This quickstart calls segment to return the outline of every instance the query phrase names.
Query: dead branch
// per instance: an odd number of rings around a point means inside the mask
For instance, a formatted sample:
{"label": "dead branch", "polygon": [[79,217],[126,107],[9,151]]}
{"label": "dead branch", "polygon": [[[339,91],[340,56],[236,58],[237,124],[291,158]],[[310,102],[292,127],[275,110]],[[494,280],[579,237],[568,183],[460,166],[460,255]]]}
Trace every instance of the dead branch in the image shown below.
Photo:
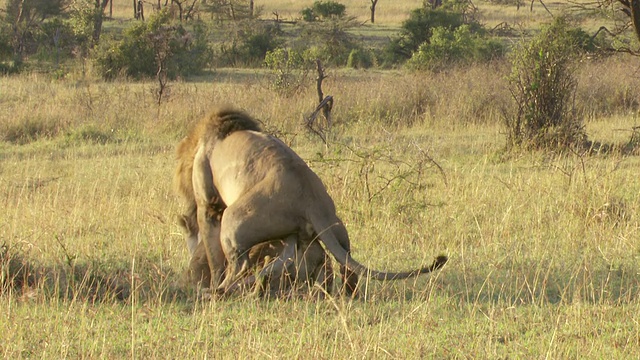
{"label": "dead branch", "polygon": [[[321,138],[326,146],[327,142],[326,135],[329,131],[332,125],[331,114],[334,99],[330,95],[325,97],[322,90],[322,82],[327,77],[325,74],[319,59],[316,59],[316,66],[317,74],[316,82],[316,86],[319,102],[319,104],[311,115],[305,118],[306,127]],[[317,121],[317,115],[321,109],[325,119],[325,128],[323,129],[321,125]]]}
{"label": "dead branch", "polygon": [[[328,96],[323,99],[313,112],[305,118],[305,124],[308,129],[320,137],[325,144],[327,144],[326,135],[330,128],[331,127],[330,112],[333,106],[333,96]],[[318,114],[322,110],[326,120],[327,125],[325,129],[320,125],[316,122]]]}

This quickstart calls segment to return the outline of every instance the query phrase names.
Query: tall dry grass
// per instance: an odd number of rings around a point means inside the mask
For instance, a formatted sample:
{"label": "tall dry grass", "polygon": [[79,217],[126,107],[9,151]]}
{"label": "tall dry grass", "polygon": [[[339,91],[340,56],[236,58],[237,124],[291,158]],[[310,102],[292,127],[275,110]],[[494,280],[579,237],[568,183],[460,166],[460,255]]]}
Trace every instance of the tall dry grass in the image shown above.
{"label": "tall dry grass", "polygon": [[[0,351],[5,358],[48,357],[166,357],[262,358],[266,357],[331,358],[517,357],[522,358],[632,358],[637,354],[640,283],[638,279],[640,181],[637,176],[638,158],[614,153],[601,155],[536,153],[505,154],[500,108],[510,104],[504,78],[509,68],[503,64],[452,70],[441,74],[363,71],[331,71],[324,85],[325,94],[335,96],[334,123],[329,147],[303,129],[302,117],[316,106],[313,86],[290,98],[277,97],[269,89],[269,79],[263,72],[220,70],[206,79],[170,84],[170,97],[158,107],[153,92],[156,83],[102,82],[78,74],[56,81],[40,74],[0,78],[0,102],[6,111],[0,112],[0,197],[5,210],[0,213],[1,264],[0,331],[4,336]],[[362,297],[352,302],[337,296],[318,302],[302,299],[266,301],[240,297],[200,303],[182,279],[188,255],[174,218],[180,207],[171,189],[174,146],[190,125],[218,102],[236,103],[264,122],[266,128],[288,142],[323,179],[352,238],[354,256],[373,268],[399,269],[417,266],[443,251],[452,258],[446,267],[432,276],[401,282],[361,282]],[[587,133],[596,141],[616,143],[628,141],[631,127],[637,126],[637,93],[619,90],[634,82],[635,59],[625,57],[587,63],[580,69],[576,105],[586,118]],[[22,125],[30,121],[46,133]]]}

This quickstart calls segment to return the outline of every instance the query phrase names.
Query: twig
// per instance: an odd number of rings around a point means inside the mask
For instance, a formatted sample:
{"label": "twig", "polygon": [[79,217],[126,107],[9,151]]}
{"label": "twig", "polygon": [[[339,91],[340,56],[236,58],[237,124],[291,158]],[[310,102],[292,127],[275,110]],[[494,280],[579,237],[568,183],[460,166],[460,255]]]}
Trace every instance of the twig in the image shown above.
{"label": "twig", "polygon": [[424,157],[437,167],[443,178],[443,179],[445,186],[448,186],[448,182],[446,174],[441,166],[431,157],[427,154],[427,152],[422,149],[417,143],[413,142],[412,143],[420,152]]}

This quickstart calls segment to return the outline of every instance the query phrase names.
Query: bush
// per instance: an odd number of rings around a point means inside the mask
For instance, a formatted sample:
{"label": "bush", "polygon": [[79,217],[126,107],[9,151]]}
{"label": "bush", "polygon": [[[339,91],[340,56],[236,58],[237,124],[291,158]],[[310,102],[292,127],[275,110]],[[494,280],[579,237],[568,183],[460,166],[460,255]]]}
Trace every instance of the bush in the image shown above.
{"label": "bush", "polygon": [[358,69],[359,68],[364,69],[372,67],[376,63],[375,54],[371,51],[358,48],[354,48],[349,54],[347,61],[347,67]]}
{"label": "bush", "polygon": [[283,32],[277,24],[273,24],[256,21],[248,21],[237,24],[231,31],[228,36],[228,41],[221,45],[220,50],[220,66],[258,65],[263,63],[267,53],[281,47],[284,43],[282,36]]}
{"label": "bush", "polygon": [[507,127],[508,147],[519,146],[538,148],[570,146],[583,143],[586,139],[582,122],[573,111],[573,101],[576,88],[575,65],[582,51],[580,45],[566,20],[560,16],[550,25],[545,27],[541,33],[528,42],[522,44],[512,54],[512,71],[509,79],[511,93],[517,107],[515,116],[505,116],[505,122]]}
{"label": "bush", "polygon": [[203,70],[210,63],[212,55],[207,43],[205,28],[197,23],[189,32],[182,24],[172,21],[168,12],[163,10],[152,17],[147,22],[139,23],[124,31],[122,40],[117,41],[113,40],[102,41],[99,47],[94,52],[93,57],[99,72],[104,79],[112,79],[124,75],[134,78],[150,77],[157,75],[161,60],[168,77],[173,78],[195,74]]}
{"label": "bush", "polygon": [[303,20],[308,22],[315,21],[319,19],[339,18],[344,16],[346,10],[346,6],[340,3],[333,1],[315,1],[312,8],[306,8],[302,10],[302,14]]}
{"label": "bush", "polygon": [[503,56],[505,49],[501,43],[495,40],[488,39],[476,33],[471,33],[469,25],[463,25],[453,30],[443,27],[438,27],[433,30],[430,42],[423,43],[408,61],[407,65],[412,68],[422,70],[438,70],[445,69],[456,64],[467,64],[486,61]]}
{"label": "bush", "polygon": [[74,56],[74,50],[78,47],[77,39],[70,23],[59,18],[54,18],[43,23],[36,33],[34,33],[34,38],[38,46],[36,55],[39,60],[48,61],[53,61],[57,64],[60,60]]}
{"label": "bush", "polygon": [[12,38],[11,43],[14,60],[17,64],[22,62],[23,57],[36,53],[40,46],[42,31],[43,24],[48,21],[63,16],[65,8],[67,4],[64,0],[7,0],[4,10],[4,15],[2,18],[2,32],[8,31]]}
{"label": "bush", "polygon": [[309,62],[305,61],[301,53],[291,49],[280,48],[268,52],[265,57],[265,67],[272,72],[274,79],[272,84],[275,91],[284,96],[291,96],[303,87],[308,77],[308,71],[310,68]]}
{"label": "bush", "polygon": [[13,50],[10,33],[11,29],[9,24],[0,23],[0,74],[4,74],[12,72],[13,66],[14,66],[11,61],[13,58]]}
{"label": "bush", "polygon": [[[429,44],[435,28],[443,28],[452,31],[456,29],[464,24],[464,18],[462,13],[454,10],[440,9],[434,9],[423,7],[412,11],[409,18],[403,22],[401,29],[400,36],[392,40],[386,47],[387,59],[396,62],[408,59],[417,51],[420,46],[425,43]],[[475,23],[471,23],[469,29],[472,33],[481,30],[480,24]]]}

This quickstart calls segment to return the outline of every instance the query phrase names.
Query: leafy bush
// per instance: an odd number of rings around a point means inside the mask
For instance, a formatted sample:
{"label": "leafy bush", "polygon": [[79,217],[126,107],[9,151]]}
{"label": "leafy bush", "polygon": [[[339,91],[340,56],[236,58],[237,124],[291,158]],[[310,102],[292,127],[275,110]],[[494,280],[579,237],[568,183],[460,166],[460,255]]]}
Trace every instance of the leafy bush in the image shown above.
{"label": "leafy bush", "polygon": [[340,3],[333,1],[315,1],[311,8],[306,8],[302,10],[302,16],[304,21],[311,22],[320,19],[339,18],[344,16],[346,10],[346,6]]}
{"label": "leafy bush", "polygon": [[55,61],[57,63],[62,59],[72,57],[78,44],[76,36],[69,22],[58,18],[54,18],[43,23],[34,35],[34,39],[38,45],[36,55],[39,60]]}
{"label": "leafy bush", "polygon": [[191,31],[187,30],[183,25],[172,20],[168,12],[163,10],[154,15],[146,22],[138,23],[124,31],[122,40],[117,41],[112,39],[102,42],[93,55],[95,63],[101,76],[106,79],[113,79],[121,75],[137,78],[155,76],[158,72],[161,63],[169,78],[194,74],[198,73],[208,65],[212,56],[211,51],[207,43],[206,32],[203,26],[196,23]]}
{"label": "leafy bush", "polygon": [[545,27],[541,33],[515,50],[512,57],[512,71],[509,79],[511,93],[517,107],[515,116],[505,116],[505,121],[507,128],[508,146],[522,146],[534,148],[568,146],[579,144],[585,141],[585,134],[582,122],[573,111],[573,101],[576,88],[575,65],[582,51],[580,42],[576,41],[575,32],[563,17],[559,17],[550,25]]}
{"label": "leafy bush", "polygon": [[246,21],[238,24],[232,28],[228,36],[228,40],[220,46],[220,66],[258,65],[264,62],[267,53],[281,47],[284,43],[282,36],[283,32],[277,24],[266,23],[255,21]]}
{"label": "leafy bush", "polygon": [[42,25],[49,20],[63,15],[66,5],[66,1],[62,0],[7,0],[3,18],[2,21],[3,25],[8,25],[7,29],[12,36],[11,42],[13,54],[16,61],[21,62],[23,57],[37,52],[40,44],[39,43],[38,33],[42,33]]}
{"label": "leafy bush", "polygon": [[358,69],[359,68],[365,69],[374,66],[376,59],[375,55],[373,51],[358,48],[354,48],[349,54],[347,61],[347,67]]}
{"label": "leafy bush", "polygon": [[[430,42],[434,29],[439,28],[443,28],[452,31],[456,29],[464,24],[464,18],[462,13],[454,10],[449,10],[440,8],[436,9],[432,9],[429,7],[423,7],[412,11],[409,18],[403,22],[401,29],[400,36],[392,40],[386,47],[386,57],[388,61],[397,62],[404,60],[409,59],[412,55],[422,44]],[[472,23],[468,25],[471,33],[475,32],[480,29],[480,25],[476,23]]]}
{"label": "leafy bush", "polygon": [[274,79],[272,83],[273,89],[282,95],[289,96],[295,93],[303,87],[308,77],[308,71],[310,68],[309,62],[305,61],[301,53],[291,49],[279,48],[272,51],[267,52],[265,59],[265,67],[272,72]]}
{"label": "leafy bush", "polygon": [[305,21],[309,22],[316,21],[317,19],[317,15],[314,13],[312,8],[306,8],[301,11],[302,19]]}
{"label": "leafy bush", "polygon": [[449,67],[453,64],[466,64],[477,62],[487,61],[503,55],[505,50],[504,46],[498,41],[485,38],[479,34],[471,32],[469,25],[463,25],[453,30],[443,27],[434,28],[429,42],[423,43],[413,55],[407,64],[411,68],[423,70],[439,70]]}
{"label": "leafy bush", "polygon": [[11,30],[9,24],[0,23],[0,74],[4,74],[12,72],[14,65],[11,61],[13,57],[13,48],[11,40],[10,32]]}

